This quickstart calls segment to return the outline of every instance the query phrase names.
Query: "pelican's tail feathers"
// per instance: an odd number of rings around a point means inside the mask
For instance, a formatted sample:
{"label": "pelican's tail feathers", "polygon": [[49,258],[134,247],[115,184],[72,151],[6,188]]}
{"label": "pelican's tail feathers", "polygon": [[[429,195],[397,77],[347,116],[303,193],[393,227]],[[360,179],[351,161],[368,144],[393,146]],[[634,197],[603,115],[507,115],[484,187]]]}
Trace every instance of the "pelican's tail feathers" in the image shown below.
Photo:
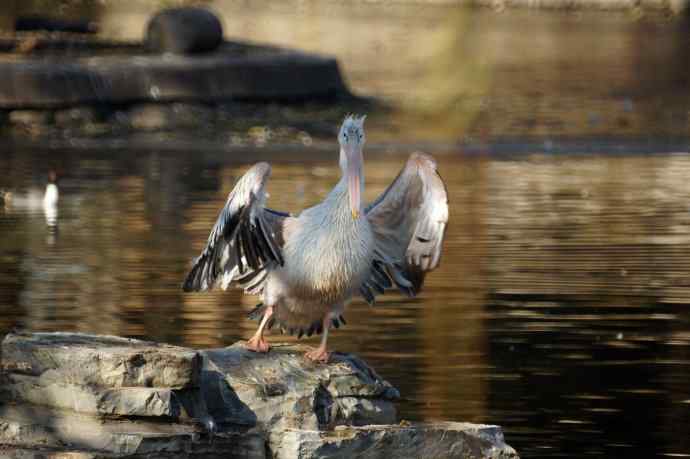
{"label": "pelican's tail feathers", "polygon": [[[296,325],[293,323],[282,321],[273,315],[267,325],[270,329],[273,325],[277,325],[278,329],[284,334],[297,335],[298,339],[304,336],[309,337],[323,333],[323,321],[319,319],[306,326]],[[249,317],[254,320],[260,319],[263,315],[265,308],[264,304],[260,304],[250,313]],[[331,324],[334,328],[338,328],[347,324],[344,318],[341,314],[340,316],[333,318]]]}

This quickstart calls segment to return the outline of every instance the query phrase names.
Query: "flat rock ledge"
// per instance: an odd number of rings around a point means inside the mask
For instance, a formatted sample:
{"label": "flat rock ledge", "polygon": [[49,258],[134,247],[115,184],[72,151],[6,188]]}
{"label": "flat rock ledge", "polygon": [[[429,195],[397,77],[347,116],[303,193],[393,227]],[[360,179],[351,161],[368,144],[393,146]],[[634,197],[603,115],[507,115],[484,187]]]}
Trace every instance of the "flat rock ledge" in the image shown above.
{"label": "flat rock ledge", "polygon": [[8,334],[2,342],[0,385],[0,456],[24,458],[215,458],[421,458],[518,458],[516,452],[504,442],[501,427],[451,422],[424,424],[398,423],[394,404],[400,393],[357,356],[335,353],[329,364],[316,364],[303,359],[304,345],[276,345],[268,355],[250,352],[240,343],[221,349],[197,350],[125,338],[68,333]]}
{"label": "flat rock ledge", "polygon": [[159,103],[182,101],[213,103],[223,100],[316,100],[350,96],[335,58],[274,46],[234,41],[223,42],[214,52],[190,55],[152,54],[139,47],[88,41],[81,44],[81,54],[76,56],[57,53],[48,54],[40,49],[53,44],[55,49],[63,43],[38,38],[34,50],[24,53],[2,53],[2,49],[22,47],[20,43],[8,43],[7,39],[0,38],[0,110],[61,108],[88,105],[125,105],[145,101]]}

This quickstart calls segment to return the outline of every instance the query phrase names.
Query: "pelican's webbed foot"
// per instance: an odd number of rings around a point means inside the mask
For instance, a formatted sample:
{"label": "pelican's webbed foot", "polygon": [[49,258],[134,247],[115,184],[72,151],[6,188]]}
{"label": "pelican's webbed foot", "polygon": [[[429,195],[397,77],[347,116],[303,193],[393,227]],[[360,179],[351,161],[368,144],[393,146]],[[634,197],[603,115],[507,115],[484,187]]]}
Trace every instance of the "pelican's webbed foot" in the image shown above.
{"label": "pelican's webbed foot", "polygon": [[269,323],[273,314],[273,307],[270,306],[265,309],[265,312],[258,329],[252,338],[247,341],[246,347],[250,350],[256,352],[265,353],[270,350],[270,346],[263,336],[264,330]]}
{"label": "pelican's webbed foot", "polygon": [[329,328],[331,323],[332,313],[327,313],[324,317],[322,321],[322,333],[323,331],[321,342],[318,348],[308,352],[305,354],[305,358],[313,362],[328,363],[331,353],[327,351],[327,341],[329,332]]}
{"label": "pelican's webbed foot", "polygon": [[320,347],[306,353],[305,358],[311,361],[315,362],[324,363],[328,363],[331,355],[331,353],[327,351],[325,347],[318,346]]}
{"label": "pelican's webbed foot", "polygon": [[246,348],[252,351],[262,353],[266,353],[270,350],[270,346],[266,339],[262,336],[255,335],[247,341]]}

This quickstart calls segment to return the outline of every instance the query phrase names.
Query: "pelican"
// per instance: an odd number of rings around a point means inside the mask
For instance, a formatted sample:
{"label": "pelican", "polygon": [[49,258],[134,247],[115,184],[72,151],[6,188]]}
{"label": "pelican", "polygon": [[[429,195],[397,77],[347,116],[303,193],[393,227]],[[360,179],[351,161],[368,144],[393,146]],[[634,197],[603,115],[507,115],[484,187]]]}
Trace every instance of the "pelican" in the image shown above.
{"label": "pelican", "polygon": [[345,324],[344,308],[354,297],[360,296],[370,304],[387,289],[396,287],[409,296],[415,296],[421,289],[425,274],[438,266],[448,217],[447,193],[432,156],[414,152],[393,183],[371,204],[363,206],[364,177],[363,173],[364,117],[350,115],[344,119],[338,135],[340,150],[339,163],[343,176],[322,202],[295,215],[266,208],[266,186],[271,170],[269,163],[259,162],[249,169],[232,190],[212,229],[205,247],[196,259],[183,284],[184,291],[204,291],[217,287],[240,286],[249,294],[260,295],[262,301],[249,315],[260,322],[257,331],[247,343],[248,349],[258,352],[268,352],[270,347],[264,336],[265,331],[275,325],[292,334],[305,335],[322,334],[320,345],[305,355],[308,360],[327,363],[330,355],[327,349],[328,329]]}

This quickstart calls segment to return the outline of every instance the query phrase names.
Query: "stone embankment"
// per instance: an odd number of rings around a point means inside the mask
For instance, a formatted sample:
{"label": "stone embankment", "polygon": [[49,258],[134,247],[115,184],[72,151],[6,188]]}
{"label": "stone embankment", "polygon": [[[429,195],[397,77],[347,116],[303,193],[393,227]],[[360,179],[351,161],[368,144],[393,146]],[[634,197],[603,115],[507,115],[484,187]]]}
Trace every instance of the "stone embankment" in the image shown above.
{"label": "stone embankment", "polygon": [[451,422],[420,424],[397,422],[395,403],[400,393],[362,360],[352,355],[335,353],[329,364],[316,364],[303,359],[304,346],[278,344],[269,354],[257,354],[246,350],[241,343],[220,349],[198,350],[117,337],[66,333],[10,334],[3,340],[0,381],[0,454],[14,457],[123,458],[158,457],[173,458],[208,457],[241,458],[517,458],[516,452],[505,443],[499,426]]}
{"label": "stone embankment", "polygon": [[163,10],[151,17],[142,42],[112,42],[90,34],[18,32],[10,36],[0,36],[0,126],[36,135],[52,130],[64,131],[73,136],[75,127],[85,134],[96,135],[115,129],[145,131],[169,128],[208,126],[225,114],[224,106],[251,103],[308,101],[327,102],[353,100],[335,58],[281,47],[236,41],[224,41],[221,21],[212,11],[204,8],[184,7]]}

